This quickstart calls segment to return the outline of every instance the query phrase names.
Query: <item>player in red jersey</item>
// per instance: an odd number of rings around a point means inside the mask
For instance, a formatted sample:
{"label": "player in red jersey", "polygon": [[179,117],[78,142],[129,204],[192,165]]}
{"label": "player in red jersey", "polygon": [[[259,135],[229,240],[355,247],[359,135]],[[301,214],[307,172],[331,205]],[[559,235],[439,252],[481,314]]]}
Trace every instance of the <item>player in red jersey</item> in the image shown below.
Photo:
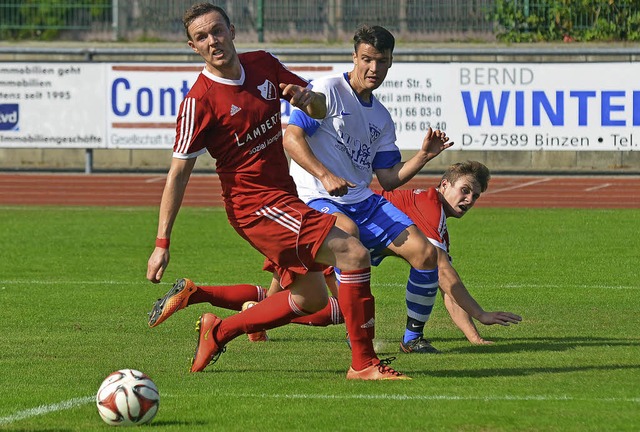
{"label": "player in red jersey", "polygon": [[[429,349],[422,350],[401,340],[401,350],[406,353],[438,353],[423,337],[425,325],[429,318],[439,287],[443,295],[445,305],[455,324],[460,328],[471,343],[478,344],[492,343],[480,337],[472,318],[486,325],[498,324],[503,325],[516,324],[521,321],[521,317],[513,313],[500,311],[491,312],[485,311],[471,295],[453,266],[449,251],[449,236],[446,221],[448,217],[461,218],[472,208],[479,197],[487,189],[490,176],[489,168],[477,161],[468,161],[451,165],[444,173],[438,186],[427,190],[415,189],[397,189],[390,191],[373,191],[384,197],[412,220],[421,233],[423,233],[437,249],[439,274],[437,283],[433,289],[422,290],[422,285],[410,282],[418,279],[415,269],[411,269],[406,293],[407,313],[407,321],[405,333],[409,333],[408,340],[424,341]],[[335,307],[331,303],[319,313],[297,319],[295,322],[319,326],[323,326],[341,323],[335,314]],[[379,264],[384,256],[393,256],[393,252],[387,248],[382,255],[372,255],[372,263]],[[272,283],[269,295],[277,291],[277,287]]]}
{"label": "player in red jersey", "polygon": [[[470,161],[451,165],[445,172],[438,186],[426,190],[416,189],[397,190],[390,192],[379,192],[413,221],[421,232],[435,245],[438,252],[438,265],[440,269],[438,284],[443,296],[445,305],[455,324],[459,327],[470,342],[474,344],[492,344],[481,337],[474,323],[473,318],[486,325],[498,324],[503,325],[516,324],[521,321],[521,316],[508,312],[493,312],[485,311],[470,294],[453,266],[449,253],[449,237],[446,221],[448,217],[461,218],[471,209],[481,194],[486,190],[490,176],[488,168],[479,162]],[[181,279],[177,285],[186,287],[173,296],[175,307],[165,310],[162,319],[166,319],[174,312],[190,305],[207,302],[214,306],[235,310],[240,310],[244,302],[261,302],[266,296],[266,291],[262,286],[246,285],[237,285],[226,287],[195,286],[191,280]],[[336,294],[339,290],[333,286],[334,278],[328,272],[327,281],[333,295],[325,308],[314,314],[297,317],[291,321],[298,324],[318,326],[338,325],[344,322]],[[352,231],[356,226],[345,215],[338,215],[339,220],[345,230]],[[273,281],[269,290],[270,295],[277,293],[280,289],[279,285]],[[430,300],[418,302],[433,305],[437,290],[430,294]],[[431,308],[421,321],[421,331],[429,318]],[[407,326],[418,317],[408,312]],[[253,340],[266,340],[266,332],[261,335],[255,335]],[[415,296],[408,294],[406,300],[415,300]],[[380,257],[374,257],[374,261],[380,262]]]}
{"label": "player in red jersey", "polygon": [[[347,374],[347,379],[409,379],[378,359],[373,347],[374,299],[370,290],[370,261],[368,252],[356,237],[347,234],[335,226],[336,217],[312,210],[297,197],[295,185],[288,173],[288,163],[283,148],[280,115],[280,98],[284,98],[314,118],[322,118],[327,113],[324,95],[311,91],[308,82],[287,70],[277,59],[263,51],[238,54],[234,46],[235,30],[224,10],[209,3],[201,3],[188,8],[183,18],[189,46],[206,61],[204,69],[182,103],[178,114],[173,157],[160,204],[156,246],[148,261],[147,278],[154,283],[159,282],[169,261],[169,239],[197,156],[207,152],[216,159],[216,168],[221,181],[226,212],[230,223],[240,235],[272,262],[284,290],[237,314],[222,320],[210,313],[203,314],[198,321],[199,338],[191,368],[192,372],[202,371],[207,365],[218,360],[228,342],[240,335],[285,325],[295,318],[319,311],[327,305],[328,297],[322,270],[327,265],[343,269],[339,299],[347,328],[352,337],[352,362]],[[152,317],[169,305],[162,301],[153,306]],[[164,297],[168,300],[178,291],[186,287],[174,286]]]}
{"label": "player in red jersey", "polygon": [[[513,313],[500,311],[494,312],[485,311],[470,294],[453,266],[449,251],[449,237],[446,220],[448,217],[461,218],[472,208],[479,197],[487,189],[490,176],[489,169],[478,161],[469,161],[451,165],[445,172],[438,186],[427,190],[414,189],[408,190],[378,191],[388,200],[409,217],[436,248],[438,252],[438,286],[442,293],[445,305],[454,322],[462,331],[470,342],[476,344],[491,344],[480,336],[471,317],[486,325],[498,324],[503,325],[516,324],[521,321],[521,317]],[[423,339],[424,327],[430,316],[438,289],[432,290],[416,291],[408,284],[406,298],[408,314],[405,335],[408,340]],[[412,352],[406,343],[401,343],[401,349],[405,352]],[[409,279],[413,277],[413,269],[410,270]]]}

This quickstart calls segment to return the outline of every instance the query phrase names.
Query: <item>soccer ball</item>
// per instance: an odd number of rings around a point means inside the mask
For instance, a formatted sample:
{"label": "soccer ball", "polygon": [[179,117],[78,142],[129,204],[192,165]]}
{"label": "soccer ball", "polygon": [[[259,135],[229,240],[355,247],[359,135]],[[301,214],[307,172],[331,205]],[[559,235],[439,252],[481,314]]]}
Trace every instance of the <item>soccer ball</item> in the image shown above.
{"label": "soccer ball", "polygon": [[147,423],[153,419],[159,409],[159,394],[156,385],[148,376],[141,372],[133,369],[123,369],[112,373],[103,381],[98,390],[96,397],[96,404],[100,415],[103,421],[110,425],[117,426],[126,426]]}

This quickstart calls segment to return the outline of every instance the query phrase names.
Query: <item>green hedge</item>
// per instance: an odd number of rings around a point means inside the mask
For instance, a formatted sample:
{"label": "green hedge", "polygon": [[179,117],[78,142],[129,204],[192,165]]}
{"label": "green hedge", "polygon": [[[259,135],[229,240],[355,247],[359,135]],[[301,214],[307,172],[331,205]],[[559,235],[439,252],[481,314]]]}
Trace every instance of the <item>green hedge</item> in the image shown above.
{"label": "green hedge", "polygon": [[572,41],[640,41],[640,0],[634,0],[509,0],[496,0],[493,20],[496,24],[496,36],[499,40],[507,42]]}
{"label": "green hedge", "polygon": [[0,3],[0,13],[2,17],[0,21],[0,38],[16,40],[57,40],[62,30],[91,30],[93,21],[111,21],[111,0],[87,0],[80,2],[74,2],[67,0],[8,0]]}

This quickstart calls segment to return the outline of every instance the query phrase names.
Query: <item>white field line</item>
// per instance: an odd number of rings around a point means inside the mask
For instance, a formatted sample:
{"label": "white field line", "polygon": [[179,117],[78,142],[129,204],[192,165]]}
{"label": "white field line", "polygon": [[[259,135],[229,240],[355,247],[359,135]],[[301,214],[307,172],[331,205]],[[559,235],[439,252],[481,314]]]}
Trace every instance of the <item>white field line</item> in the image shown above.
{"label": "white field line", "polygon": [[84,397],[80,397],[57,403],[48,405],[41,405],[37,407],[20,411],[5,417],[0,417],[0,425],[6,425],[17,421],[31,418],[47,414],[75,408],[89,403],[95,400],[95,396],[88,396]]}
{"label": "white field line", "polygon": [[225,392],[224,397],[250,398],[273,399],[310,399],[333,400],[352,400],[356,399],[369,400],[401,400],[436,401],[440,400],[451,401],[483,401],[487,402],[510,401],[549,401],[553,402],[570,401],[601,402],[609,402],[618,403],[622,402],[631,403],[640,403],[640,397],[630,398],[586,398],[567,396],[534,395],[526,396],[467,396],[445,395],[409,395],[387,394],[363,394],[345,395],[323,394],[257,394],[229,393]]}
{"label": "white field line", "polygon": [[144,284],[144,281],[62,281],[40,280],[0,280],[0,285],[22,285],[26,284],[35,285],[135,285]]}
{"label": "white field line", "polygon": [[[527,402],[532,401],[553,402],[574,401],[608,403],[627,403],[640,404],[640,397],[632,398],[587,398],[568,396],[535,395],[525,396],[467,396],[445,395],[413,395],[391,394],[362,394],[346,395],[324,394],[278,394],[228,393],[224,392],[224,397],[259,399],[272,400],[282,399],[291,400],[381,400],[386,401],[390,400],[407,401],[472,401],[493,402],[508,401]],[[42,405],[35,408],[20,411],[5,417],[0,417],[0,425],[6,425],[14,422],[64,410],[76,408],[94,401],[95,396],[86,396],[72,399],[51,405]]]}
{"label": "white field line", "polygon": [[[111,280],[99,281],[62,281],[40,280],[0,280],[0,289],[4,288],[3,285],[119,285],[136,286],[145,285],[153,287],[148,281],[115,281]],[[635,286],[615,285],[607,285],[565,284],[561,285],[557,284],[493,284],[491,288],[524,289],[559,289],[566,288],[589,289],[629,289],[633,290],[640,289],[640,285]],[[393,288],[402,287],[406,287],[406,281],[395,283],[372,283],[372,287],[389,287]],[[197,285],[206,285],[217,286],[230,285],[229,281],[223,282],[217,282],[205,281],[207,282],[193,281]],[[174,283],[167,281],[153,286],[160,287],[165,287]]]}
{"label": "white field line", "polygon": [[484,195],[500,193],[513,190],[533,185],[546,182],[553,180],[552,178],[541,178],[543,179],[534,180],[520,184],[509,187],[501,188],[502,189],[488,190]]}
{"label": "white field line", "polygon": [[585,192],[591,192],[609,187],[610,185],[611,187],[611,183],[605,183],[603,184],[585,189]]}

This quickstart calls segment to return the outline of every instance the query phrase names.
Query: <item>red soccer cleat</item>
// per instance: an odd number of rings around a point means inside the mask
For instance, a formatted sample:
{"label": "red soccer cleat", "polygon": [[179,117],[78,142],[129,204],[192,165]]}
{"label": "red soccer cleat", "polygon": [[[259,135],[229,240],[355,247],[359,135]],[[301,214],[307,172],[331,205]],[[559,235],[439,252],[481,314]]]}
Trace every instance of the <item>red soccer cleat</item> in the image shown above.
{"label": "red soccer cleat", "polygon": [[205,369],[208,365],[216,362],[221,354],[225,352],[226,348],[218,345],[213,336],[215,328],[219,326],[222,320],[215,315],[210,313],[205,313],[198,319],[196,326],[196,330],[199,334],[198,341],[190,370],[190,372],[199,372]]}

